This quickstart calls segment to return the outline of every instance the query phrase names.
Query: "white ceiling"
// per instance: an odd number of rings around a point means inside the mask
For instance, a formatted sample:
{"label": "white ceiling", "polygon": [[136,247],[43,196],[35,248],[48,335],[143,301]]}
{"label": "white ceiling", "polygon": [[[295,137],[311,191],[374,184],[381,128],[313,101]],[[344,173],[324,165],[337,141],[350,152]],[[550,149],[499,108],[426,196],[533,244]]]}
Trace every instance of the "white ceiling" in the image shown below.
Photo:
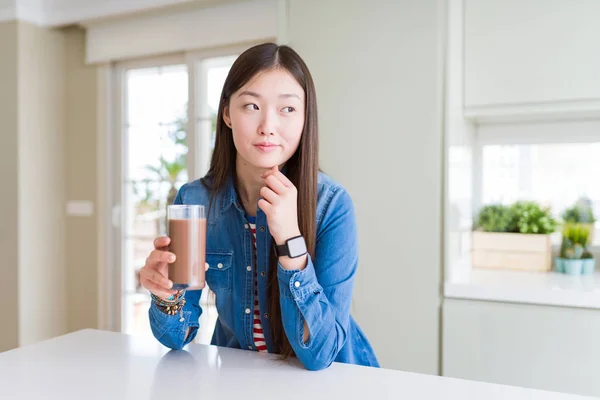
{"label": "white ceiling", "polygon": [[188,4],[196,4],[219,3],[219,1],[209,0],[0,0],[0,20],[20,19],[46,26],[57,26],[75,24],[84,24],[92,21],[167,7],[178,6]]}

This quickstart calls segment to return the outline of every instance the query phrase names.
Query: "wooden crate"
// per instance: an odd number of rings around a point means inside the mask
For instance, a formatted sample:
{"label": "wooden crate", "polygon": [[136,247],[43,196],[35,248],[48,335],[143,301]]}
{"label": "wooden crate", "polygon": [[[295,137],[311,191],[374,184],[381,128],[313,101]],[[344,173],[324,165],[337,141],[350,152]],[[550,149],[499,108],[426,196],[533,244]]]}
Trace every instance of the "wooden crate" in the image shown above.
{"label": "wooden crate", "polygon": [[472,266],[475,268],[486,268],[520,270],[533,271],[550,271],[552,264],[551,240],[550,235],[507,233],[494,233],[475,231],[472,236]]}

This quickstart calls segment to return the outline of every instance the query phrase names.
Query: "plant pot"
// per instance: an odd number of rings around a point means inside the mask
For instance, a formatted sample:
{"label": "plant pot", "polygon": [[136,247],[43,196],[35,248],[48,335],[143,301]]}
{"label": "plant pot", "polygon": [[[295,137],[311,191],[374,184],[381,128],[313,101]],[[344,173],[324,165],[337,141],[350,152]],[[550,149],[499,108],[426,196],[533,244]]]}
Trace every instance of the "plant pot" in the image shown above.
{"label": "plant pot", "polygon": [[591,274],[594,272],[595,266],[595,259],[591,258],[587,258],[589,259],[583,259],[582,262],[582,274]]}
{"label": "plant pot", "polygon": [[550,235],[542,234],[496,233],[477,231],[472,232],[472,249],[471,253],[472,265],[475,268],[486,268],[505,269],[546,272],[551,270],[552,266],[552,249]]}
{"label": "plant pot", "polygon": [[581,275],[582,271],[583,264],[583,260],[579,259],[575,260],[567,259],[563,259],[564,270],[566,274],[573,275]]}
{"label": "plant pot", "polygon": [[564,261],[562,258],[558,257],[556,257],[555,260],[555,268],[556,272],[564,273],[565,272],[564,265]]}

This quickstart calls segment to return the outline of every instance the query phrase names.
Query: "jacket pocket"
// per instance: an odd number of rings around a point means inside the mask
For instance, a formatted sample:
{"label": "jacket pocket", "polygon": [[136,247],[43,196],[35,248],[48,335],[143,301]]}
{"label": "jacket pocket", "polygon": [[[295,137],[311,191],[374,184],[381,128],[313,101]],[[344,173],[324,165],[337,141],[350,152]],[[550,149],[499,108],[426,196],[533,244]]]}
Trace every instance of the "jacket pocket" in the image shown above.
{"label": "jacket pocket", "polygon": [[231,290],[232,284],[232,259],[233,253],[230,251],[207,251],[206,256],[206,261],[209,266],[206,272],[206,281],[211,291],[217,292]]}

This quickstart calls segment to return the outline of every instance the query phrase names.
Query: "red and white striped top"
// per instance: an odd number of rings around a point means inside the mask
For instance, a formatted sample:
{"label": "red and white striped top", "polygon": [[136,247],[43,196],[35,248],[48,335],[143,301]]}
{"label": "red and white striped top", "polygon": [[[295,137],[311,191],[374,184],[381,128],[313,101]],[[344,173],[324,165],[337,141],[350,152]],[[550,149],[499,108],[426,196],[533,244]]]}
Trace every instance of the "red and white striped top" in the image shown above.
{"label": "red and white striped top", "polygon": [[256,229],[255,218],[249,217],[248,219],[250,228],[253,235],[254,251],[255,251],[254,264],[254,310],[253,317],[254,315],[253,326],[253,338],[256,349],[260,352],[267,352],[267,348],[261,322],[260,315],[258,295],[258,278],[256,264]]}

